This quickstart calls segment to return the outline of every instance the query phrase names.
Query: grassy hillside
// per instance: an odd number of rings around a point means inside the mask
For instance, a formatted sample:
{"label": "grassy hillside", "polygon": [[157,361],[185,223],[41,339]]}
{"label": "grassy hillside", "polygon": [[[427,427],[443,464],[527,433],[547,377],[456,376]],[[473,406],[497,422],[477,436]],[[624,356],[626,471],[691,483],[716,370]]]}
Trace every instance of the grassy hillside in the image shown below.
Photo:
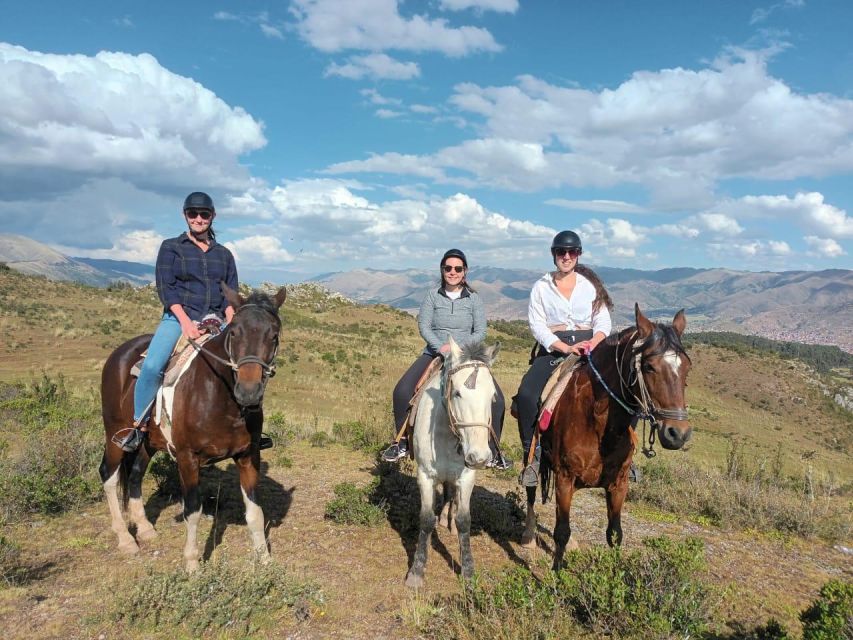
{"label": "grassy hillside", "polygon": [[[391,476],[374,467],[374,451],[391,436],[390,393],[397,379],[422,347],[413,317],[385,306],[358,306],[306,286],[292,291],[281,312],[284,324],[277,377],[270,382],[264,410],[279,445],[264,454],[267,477],[263,491],[273,554],[296,582],[281,583],[268,576],[255,576],[269,592],[286,594],[287,607],[245,614],[248,628],[300,629],[300,637],[432,636],[430,621],[457,605],[434,599],[460,592],[448,563],[458,555],[453,538],[443,531],[431,552],[427,593],[414,597],[401,588],[417,501],[410,468]],[[147,509],[158,513],[161,537],[132,560],[117,553],[105,506],[97,494],[96,469],[100,436],[97,412],[99,370],[109,352],[128,337],[154,330],[160,307],[152,289],[109,291],[0,271],[0,476],[30,478],[49,508],[22,508],[11,491],[3,503],[4,532],[0,538],[0,562],[20,563],[4,574],[12,586],[0,590],[0,623],[29,637],[120,635],[170,637],[196,634],[177,620],[153,631],[139,620],[115,614],[113,603],[132,589],[123,581],[166,580],[175,590],[187,585],[160,573],[178,568],[184,532],[174,497],[169,494],[168,463],[146,483]],[[688,394],[696,434],[686,451],[660,452],[653,465],[639,458],[647,479],[632,490],[625,522],[626,548],[639,549],[641,539],[653,535],[698,536],[704,540],[708,567],[704,577],[719,591],[712,627],[722,634],[759,625],[772,615],[797,630],[797,616],[830,577],[850,577],[850,557],[833,545],[851,547],[851,494],[853,490],[853,420],[826,397],[819,385],[832,383],[800,362],[755,349],[738,351],[697,342],[689,351],[694,364]],[[521,526],[515,473],[481,472],[475,497],[475,559],[488,573],[521,563],[542,576],[548,554],[523,552],[517,544]],[[223,463],[205,474],[207,556],[221,559],[237,581],[245,579],[248,539],[233,468]],[[504,344],[494,373],[509,397],[526,369],[530,343],[510,326],[490,328],[490,337]],[[600,492],[587,491],[576,497],[574,521],[582,547],[595,549],[603,545],[604,507]],[[339,495],[361,495],[381,508],[378,526],[333,523],[324,517],[326,503]],[[38,474],[79,474],[81,482],[41,487]],[[517,461],[519,456],[515,421],[508,417],[502,440]],[[551,505],[539,508],[547,547],[554,517]],[[35,451],[39,458],[66,461],[60,466],[22,464],[24,455]],[[47,594],[35,618],[21,614],[38,594]],[[334,491],[341,481],[366,488],[377,477],[368,493]]]}

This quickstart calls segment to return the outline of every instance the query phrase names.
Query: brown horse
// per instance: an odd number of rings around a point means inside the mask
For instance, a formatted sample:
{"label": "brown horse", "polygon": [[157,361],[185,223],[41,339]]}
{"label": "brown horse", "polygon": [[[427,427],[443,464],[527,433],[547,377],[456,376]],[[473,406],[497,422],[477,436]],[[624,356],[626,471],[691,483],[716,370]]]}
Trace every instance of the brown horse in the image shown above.
{"label": "brown horse", "polygon": [[[171,418],[172,452],[177,462],[183,497],[183,514],[188,527],[184,554],[187,571],[198,569],[197,528],[201,513],[198,491],[200,466],[231,457],[238,467],[248,526],[255,551],[264,562],[269,559],[264,527],[264,515],[255,497],[260,470],[260,441],[263,418],[261,406],[267,380],[273,373],[281,326],[278,310],[285,300],[287,289],[281,288],[274,297],[255,291],[246,300],[222,283],[223,294],[235,311],[233,320],[220,335],[207,342],[177,384]],[[117,492],[120,486],[123,502],[136,526],[136,540],[145,541],[157,535],[145,514],[141,494],[142,478],[154,452],[167,450],[167,441],[161,428],[153,419],[149,422],[148,437],[137,451],[125,454],[113,441],[113,435],[132,424],[135,378],[130,375],[131,368],[150,342],[151,336],[145,335],[130,340],[116,349],[107,359],[102,372],[102,410],[106,438],[105,451],[99,471],[110,508],[113,531],[117,534],[121,551],[136,553],[139,546],[123,520]]]}
{"label": "brown horse", "polygon": [[[555,474],[556,496],[556,512],[554,568],[558,570],[571,535],[570,511],[573,494],[577,488],[605,488],[608,516],[606,536],[609,545],[620,545],[622,540],[621,511],[628,490],[628,476],[637,441],[634,429],[637,419],[648,419],[651,426],[650,445],[654,442],[655,433],[665,449],[679,449],[689,440],[691,433],[685,401],[686,380],[691,364],[680,340],[686,325],[684,310],[678,312],[670,325],[650,322],[635,304],[636,325],[611,336],[601,343],[576,371],[555,408],[550,429],[543,436],[542,484],[544,500],[547,493],[550,470]],[[534,506],[536,487],[528,488],[528,514],[522,544],[535,545],[536,520]]]}

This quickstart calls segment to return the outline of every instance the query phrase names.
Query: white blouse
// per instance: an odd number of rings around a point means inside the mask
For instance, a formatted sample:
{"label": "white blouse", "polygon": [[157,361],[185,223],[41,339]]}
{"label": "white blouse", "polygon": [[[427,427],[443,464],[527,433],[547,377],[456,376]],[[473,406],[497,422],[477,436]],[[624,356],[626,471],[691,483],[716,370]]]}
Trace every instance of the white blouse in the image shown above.
{"label": "white blouse", "polygon": [[602,332],[605,336],[609,335],[612,326],[609,311],[603,304],[594,316],[591,308],[597,294],[593,284],[581,274],[576,273],[576,284],[571,295],[568,299],[558,290],[551,273],[547,273],[534,284],[531,291],[528,312],[529,327],[536,340],[548,350],[559,339],[549,327],[566,324],[567,330],[575,330],[592,329],[594,333]]}

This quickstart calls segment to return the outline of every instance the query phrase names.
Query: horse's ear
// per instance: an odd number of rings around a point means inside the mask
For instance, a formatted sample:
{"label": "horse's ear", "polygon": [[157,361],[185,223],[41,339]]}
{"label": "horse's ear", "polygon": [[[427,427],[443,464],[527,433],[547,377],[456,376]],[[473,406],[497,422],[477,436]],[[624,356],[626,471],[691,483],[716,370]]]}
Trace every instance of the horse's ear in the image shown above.
{"label": "horse's ear", "polygon": [[220,281],[220,285],[222,293],[229,305],[236,310],[245,303],[245,299],[240,294],[229,287],[224,281]]}
{"label": "horse's ear", "polygon": [[636,325],[639,332],[639,337],[644,338],[650,335],[654,330],[654,325],[641,313],[638,303],[635,303],[635,313]]}
{"label": "horse's ear", "polygon": [[451,335],[448,342],[450,349],[449,354],[454,361],[458,361],[462,356],[462,351],[460,347],[453,338]]}
{"label": "horse's ear", "polygon": [[687,319],[683,308],[678,311],[673,320],[672,325],[679,337],[681,337],[686,327]]}
{"label": "horse's ear", "polygon": [[280,308],[286,300],[287,294],[286,286],[282,286],[275,295],[274,299],[276,308]]}
{"label": "horse's ear", "polygon": [[488,365],[491,366],[496,359],[501,347],[501,342],[496,342],[495,344],[490,346],[486,348],[485,353],[488,360]]}

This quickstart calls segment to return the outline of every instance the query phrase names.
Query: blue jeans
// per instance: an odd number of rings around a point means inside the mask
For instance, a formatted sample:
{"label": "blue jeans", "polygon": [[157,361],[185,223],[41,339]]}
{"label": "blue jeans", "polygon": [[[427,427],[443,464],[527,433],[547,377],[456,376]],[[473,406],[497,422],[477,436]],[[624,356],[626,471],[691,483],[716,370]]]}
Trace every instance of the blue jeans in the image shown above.
{"label": "blue jeans", "polygon": [[176,317],[170,312],[165,312],[151,341],[134,389],[134,421],[138,423],[148,414],[163,378],[164,370],[171,354],[182,333],[180,324]]}

